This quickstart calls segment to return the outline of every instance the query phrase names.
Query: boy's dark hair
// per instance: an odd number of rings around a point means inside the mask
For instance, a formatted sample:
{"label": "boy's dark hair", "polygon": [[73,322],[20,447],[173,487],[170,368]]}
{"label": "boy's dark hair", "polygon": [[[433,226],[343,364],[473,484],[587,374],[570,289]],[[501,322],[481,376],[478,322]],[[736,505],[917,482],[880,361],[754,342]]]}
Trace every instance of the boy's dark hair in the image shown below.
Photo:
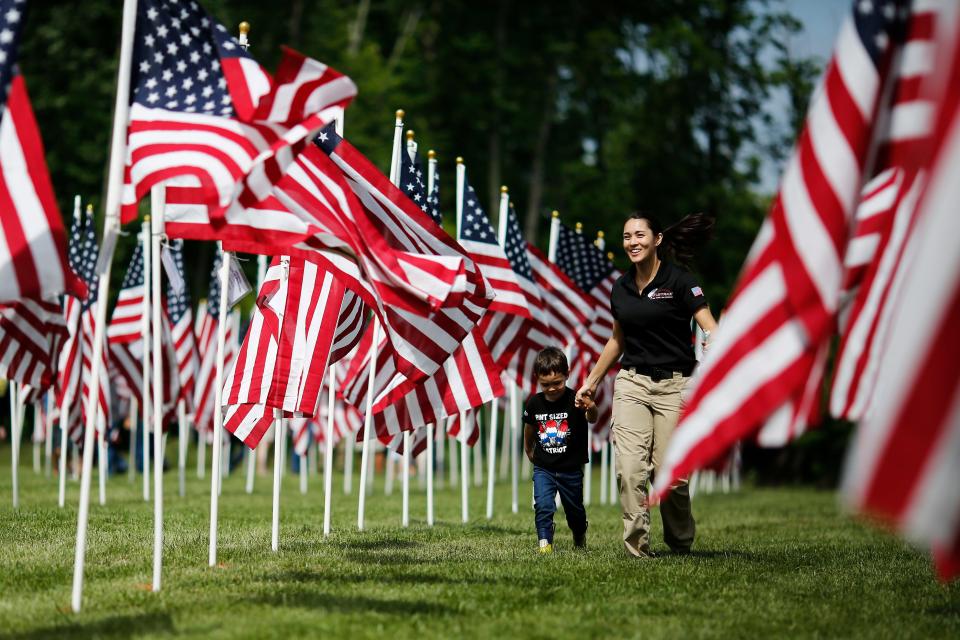
{"label": "boy's dark hair", "polygon": [[567,359],[563,351],[556,347],[547,347],[539,352],[535,358],[534,367],[534,372],[536,376],[547,375],[554,373],[559,373],[567,377],[569,371]]}

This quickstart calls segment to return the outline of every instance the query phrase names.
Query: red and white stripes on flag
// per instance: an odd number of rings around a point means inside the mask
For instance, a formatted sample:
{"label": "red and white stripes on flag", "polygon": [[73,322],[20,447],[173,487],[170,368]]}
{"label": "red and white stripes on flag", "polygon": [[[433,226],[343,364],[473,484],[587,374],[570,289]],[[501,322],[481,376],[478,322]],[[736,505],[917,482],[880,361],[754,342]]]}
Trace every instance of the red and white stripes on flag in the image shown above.
{"label": "red and white stripes on flag", "polygon": [[676,480],[720,457],[734,442],[754,432],[772,417],[782,418],[784,441],[795,435],[814,411],[808,403],[817,378],[840,304],[844,270],[843,261],[872,141],[879,134],[873,120],[885,84],[890,81],[891,60],[904,26],[904,13],[887,12],[877,3],[856,3],[840,32],[836,50],[810,106],[806,124],[784,174],[779,193],[753,247],[711,349],[695,375],[683,416],[670,444],[654,488],[662,496]]}
{"label": "red and white stripes on flag", "polygon": [[110,343],[126,343],[141,339],[144,325],[144,301],[145,295],[149,295],[144,284],[144,261],[142,240],[138,240],[123,280],[118,296],[107,330],[107,337]]}
{"label": "red and white stripes on flag", "polygon": [[[141,0],[138,5],[128,136],[128,157],[123,198],[123,222],[136,216],[136,204],[154,185],[173,180],[182,188],[196,190],[189,199],[202,201],[207,226],[217,230],[228,224],[223,213],[239,195],[248,201],[262,198],[315,129],[326,122],[319,116],[335,106],[343,109],[356,93],[356,87],[346,78],[287,49],[278,85],[223,27],[194,2],[173,5],[155,0]],[[168,235],[200,239],[176,225],[176,212],[170,212]],[[180,193],[168,193],[168,202],[177,203]]]}
{"label": "red and white stripes on flag", "polygon": [[275,261],[268,271],[258,298],[256,312],[234,364],[224,383],[223,403],[226,408],[225,428],[254,449],[272,422],[273,409],[281,409],[288,415],[313,416],[319,414],[319,402],[332,350],[343,355],[355,346],[345,341],[359,338],[363,317],[354,300],[356,296],[328,272],[309,261],[294,257]]}
{"label": "red and white stripes on flag", "polygon": [[85,400],[80,397],[80,377],[82,346],[80,326],[81,302],[73,296],[65,295],[63,303],[63,311],[67,333],[57,364],[57,404],[64,418],[64,424],[72,440],[77,441],[82,432],[80,402]]}
{"label": "red and white stripes on flag", "polygon": [[[66,235],[45,162],[44,151],[23,78],[19,73],[14,72],[0,120],[0,300],[50,299],[63,292],[85,296],[85,289],[68,266]],[[14,62],[12,54],[1,66],[12,71]],[[5,54],[9,43],[0,43]],[[4,72],[3,77],[5,82],[11,77]]]}
{"label": "red and white stripes on flag", "polygon": [[[215,390],[217,347],[218,318],[212,314],[206,304],[200,304],[196,321],[196,330],[199,364],[194,392],[195,413],[194,425],[198,432],[212,437],[214,420]],[[237,330],[239,323],[239,315],[234,311],[227,317],[226,336],[224,354],[224,371],[229,370],[236,352]]]}
{"label": "red and white stripes on flag", "polygon": [[939,113],[930,151],[916,157],[928,177],[914,202],[916,213],[903,244],[894,284],[887,289],[889,299],[880,312],[880,334],[873,341],[879,348],[875,390],[854,439],[844,472],[843,491],[848,505],[891,524],[907,538],[931,550],[941,577],[948,580],[960,575],[960,429],[960,332],[960,222],[956,216],[960,190],[957,179],[960,171],[960,13],[956,6],[944,14],[946,23],[938,33],[937,87],[945,92],[938,102]]}
{"label": "red and white stripes on flag", "polygon": [[535,247],[528,244],[527,249],[529,259],[535,280],[540,289],[551,337],[564,347],[568,344],[579,339],[583,329],[591,324],[594,313],[594,301],[578,289],[574,282]]}
{"label": "red and white stripes on flag", "polygon": [[432,423],[439,423],[442,419],[480,406],[502,395],[504,390],[500,377],[500,368],[496,366],[484,343],[472,333],[467,336],[460,346],[435,374],[424,380],[414,381],[405,378],[390,367],[390,359],[385,341],[381,341],[379,349],[369,349],[369,332],[358,348],[358,356],[353,359],[342,392],[347,401],[359,409],[366,410],[367,379],[371,351],[379,355],[372,402],[373,422],[378,438],[387,443],[398,433]]}
{"label": "red and white stripes on flag", "polygon": [[62,310],[57,302],[48,302],[27,298],[17,302],[0,303],[0,378],[16,381],[25,385],[29,385],[41,393],[55,382],[56,363],[62,344],[68,333]]}

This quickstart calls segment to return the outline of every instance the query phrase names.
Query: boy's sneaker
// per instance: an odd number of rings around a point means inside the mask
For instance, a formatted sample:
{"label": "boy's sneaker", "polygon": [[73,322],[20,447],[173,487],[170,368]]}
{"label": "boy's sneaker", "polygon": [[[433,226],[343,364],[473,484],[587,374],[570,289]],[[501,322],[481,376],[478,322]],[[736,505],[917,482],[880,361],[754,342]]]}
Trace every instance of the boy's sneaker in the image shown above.
{"label": "boy's sneaker", "polygon": [[552,544],[548,541],[542,538],[539,542],[539,548],[538,550],[541,555],[552,554],[553,550]]}

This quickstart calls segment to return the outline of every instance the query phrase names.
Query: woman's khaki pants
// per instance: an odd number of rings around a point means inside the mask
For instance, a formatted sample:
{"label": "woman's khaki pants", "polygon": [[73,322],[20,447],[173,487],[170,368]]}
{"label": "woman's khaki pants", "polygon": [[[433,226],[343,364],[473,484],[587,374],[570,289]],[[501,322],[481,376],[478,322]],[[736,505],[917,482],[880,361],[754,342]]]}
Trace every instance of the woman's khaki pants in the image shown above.
{"label": "woman's khaki pants", "polygon": [[[650,556],[649,541],[650,518],[648,500],[648,484],[659,469],[664,457],[670,437],[677,424],[681,405],[681,392],[688,379],[676,373],[670,378],[654,382],[651,378],[625,368],[616,377],[613,402],[613,431],[616,455],[616,469],[623,514],[623,537],[626,550],[634,556]],[[668,496],[660,505],[665,542],[673,551],[684,552],[689,550],[694,540],[695,524],[692,515],[687,481],[683,480],[674,485]]]}

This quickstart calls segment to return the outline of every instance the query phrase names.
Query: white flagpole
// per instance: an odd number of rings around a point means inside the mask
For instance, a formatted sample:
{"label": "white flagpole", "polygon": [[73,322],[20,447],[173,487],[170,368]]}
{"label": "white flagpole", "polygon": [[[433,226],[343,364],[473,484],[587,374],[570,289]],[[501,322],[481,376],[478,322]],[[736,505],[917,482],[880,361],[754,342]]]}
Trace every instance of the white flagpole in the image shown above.
{"label": "white flagpole", "polygon": [[53,428],[52,413],[53,393],[52,389],[47,392],[44,400],[45,408],[45,414],[43,417],[43,427],[45,436],[44,445],[44,472],[46,477],[51,477],[52,473],[52,456],[53,450],[52,446],[53,438]]}
{"label": "white flagpole", "polygon": [[273,494],[272,526],[271,531],[271,548],[274,552],[278,551],[279,541],[279,515],[280,493],[283,471],[283,460],[282,449],[285,436],[284,430],[285,422],[282,416],[282,411],[278,409],[274,409],[275,440],[274,443],[274,471]]}
{"label": "white flagpole", "polygon": [[[99,491],[99,505],[106,505],[106,480],[108,471],[106,467],[106,454],[105,429],[100,429],[97,434],[97,445],[98,451],[97,460],[97,464]],[[96,410],[98,423],[103,415],[98,403]]]}
{"label": "white flagpole", "polygon": [[223,442],[222,397],[223,374],[225,354],[226,328],[229,321],[228,304],[229,277],[231,254],[221,250],[222,260],[219,274],[220,294],[217,333],[217,354],[215,384],[214,429],[211,476],[211,505],[208,564],[212,567],[216,565],[217,552],[218,502],[222,478],[221,469],[221,458]]}
{"label": "white flagpole", "polygon": [[[376,367],[376,350],[379,344],[380,330],[379,321],[374,317],[370,365],[364,422],[364,431],[361,458],[361,470],[358,509],[358,529],[362,531],[364,527],[365,503],[367,488],[368,476],[371,472],[370,465],[370,449],[371,431],[373,427],[372,412]],[[400,157],[403,134],[403,122],[404,114],[403,110],[397,110],[395,116],[395,128],[391,160],[390,181],[396,185],[399,181]]]}
{"label": "white flagpole", "polygon": [[392,456],[392,452],[387,447],[384,452],[384,466],[385,474],[384,495],[388,496],[392,495],[393,490],[395,467],[395,462]]}
{"label": "white flagpole", "polygon": [[[58,504],[60,508],[64,508],[65,504],[65,497],[67,466],[67,458],[69,450],[68,433],[68,411],[65,404],[60,404],[60,421],[61,441],[59,463],[59,499]],[[81,216],[81,199],[79,195],[75,195],[73,215],[75,224],[78,224]],[[79,331],[79,314],[77,326],[69,328],[74,334],[76,340],[80,340]],[[75,366],[81,366],[78,361]]]}
{"label": "white flagpole", "polygon": [[15,509],[19,508],[19,493],[18,470],[20,441],[19,412],[18,383],[11,380],[8,386],[8,392],[10,399],[11,431],[12,481],[12,502]]}
{"label": "white flagpole", "polygon": [[433,423],[426,424],[427,433],[426,452],[426,479],[427,501],[427,524],[432,527],[434,524],[434,447],[435,427]]}
{"label": "white flagpole", "polygon": [[[308,464],[308,453],[310,449],[309,441],[308,439],[307,450],[304,454],[299,456],[300,460],[299,468],[300,488],[301,494],[306,494],[308,489],[308,471],[309,473]],[[310,436],[309,432],[309,426],[308,428],[308,432],[306,436],[309,440]]]}
{"label": "white flagpole", "polygon": [[[466,441],[460,439],[461,510],[462,520],[465,524],[469,518],[468,498],[469,486],[469,477],[468,473],[469,459]],[[463,201],[465,186],[465,167],[462,157],[456,157],[456,223],[457,239],[461,236],[463,209]],[[460,411],[460,438],[463,438],[466,427],[466,412]]]}
{"label": "white flagpole", "polygon": [[[254,489],[256,470],[256,461],[257,457],[256,450],[246,449],[247,458],[246,481],[245,489],[247,494],[252,494]],[[268,264],[268,260],[266,255],[258,255],[258,261],[257,284],[257,296],[264,282]]]}
{"label": "white flagpole", "polygon": [[197,430],[197,476],[199,480],[205,478],[206,460],[206,435]]}
{"label": "white flagpole", "polygon": [[609,444],[609,466],[609,475],[608,504],[614,505],[618,497],[617,486],[616,461],[616,449],[612,440]]}
{"label": "white flagpole", "polygon": [[142,432],[141,449],[143,478],[143,501],[150,501],[150,470],[151,466],[149,440],[152,416],[152,399],[150,385],[150,376],[151,366],[150,357],[151,335],[151,297],[148,292],[152,282],[152,237],[150,216],[146,216],[142,227],[143,233],[143,251],[144,289],[141,332],[142,338],[142,374],[141,395],[143,402],[141,413],[141,424]]}
{"label": "white flagpole", "polygon": [[177,404],[178,422],[178,485],[180,498],[185,497],[185,491],[188,431],[186,423],[186,409],[184,400],[179,400]]}
{"label": "white flagpole", "polygon": [[[427,481],[427,524],[432,527],[434,524],[434,477],[435,467],[434,450],[435,426],[432,422],[426,425],[427,433],[426,465]],[[428,199],[433,191],[436,179],[436,170],[438,162],[435,151],[431,149],[428,153],[427,188]]]}
{"label": "white flagpole", "polygon": [[136,428],[138,417],[138,400],[131,396],[128,415],[129,427],[128,460],[128,479],[130,483],[134,483],[136,476]]}
{"label": "white flagpole", "polygon": [[[404,431],[403,436],[402,475],[402,527],[409,527],[409,482],[412,440],[410,431]],[[408,129],[407,138],[406,151],[412,161],[417,151],[418,146],[414,139],[414,131]],[[428,186],[430,181],[428,168]],[[426,196],[429,198],[429,189]]]}
{"label": "white flagpole", "polygon": [[511,468],[512,513],[518,513],[518,494],[519,450],[519,420],[518,416],[519,410],[519,389],[514,382],[510,386],[510,434],[511,444],[510,448]]}
{"label": "white flagpole", "polygon": [[42,470],[41,451],[42,424],[42,420],[40,408],[41,399],[34,404],[33,422],[34,426],[31,440],[33,444],[33,469],[35,474],[40,474]]}
{"label": "white flagpole", "polygon": [[153,415],[154,481],[154,534],[153,579],[152,586],[154,593],[161,589],[163,535],[163,473],[164,453],[163,414],[163,383],[162,344],[163,328],[162,324],[161,255],[161,245],[165,232],[164,214],[165,200],[165,188],[161,185],[155,185],[151,191],[151,234],[152,238],[151,259],[152,299],[151,303],[152,321],[152,341],[153,363],[152,369],[153,397],[152,401]]}
{"label": "white flagpole", "polygon": [[[487,493],[486,516],[488,520],[493,518],[495,473],[499,404],[496,398],[491,403],[491,413],[488,455]],[[498,217],[498,241],[502,248],[505,244],[509,204],[509,195],[507,186],[501,186],[501,190]]]}
{"label": "white flagpole", "polygon": [[[324,537],[328,537],[331,529],[333,463],[333,426],[335,407],[335,399],[334,385],[336,378],[336,362],[328,366],[328,377],[327,418],[325,426],[324,477],[324,516],[323,533]],[[344,438],[346,445],[353,444],[346,442],[348,438]]]}
{"label": "white flagpole", "polygon": [[[121,47],[110,157],[105,215],[105,240],[118,233],[120,201],[125,160],[126,131],[129,117],[130,76],[137,4],[137,0],[125,0],[123,13]],[[83,460],[72,594],[71,604],[73,612],[79,612],[81,607],[89,505],[90,480],[96,412],[89,410],[85,426]],[[102,345],[105,331],[107,303],[114,243],[106,240],[100,256],[98,299],[96,305],[96,320],[91,369],[91,383],[87,406],[94,407],[99,390],[99,376],[102,363]]]}

